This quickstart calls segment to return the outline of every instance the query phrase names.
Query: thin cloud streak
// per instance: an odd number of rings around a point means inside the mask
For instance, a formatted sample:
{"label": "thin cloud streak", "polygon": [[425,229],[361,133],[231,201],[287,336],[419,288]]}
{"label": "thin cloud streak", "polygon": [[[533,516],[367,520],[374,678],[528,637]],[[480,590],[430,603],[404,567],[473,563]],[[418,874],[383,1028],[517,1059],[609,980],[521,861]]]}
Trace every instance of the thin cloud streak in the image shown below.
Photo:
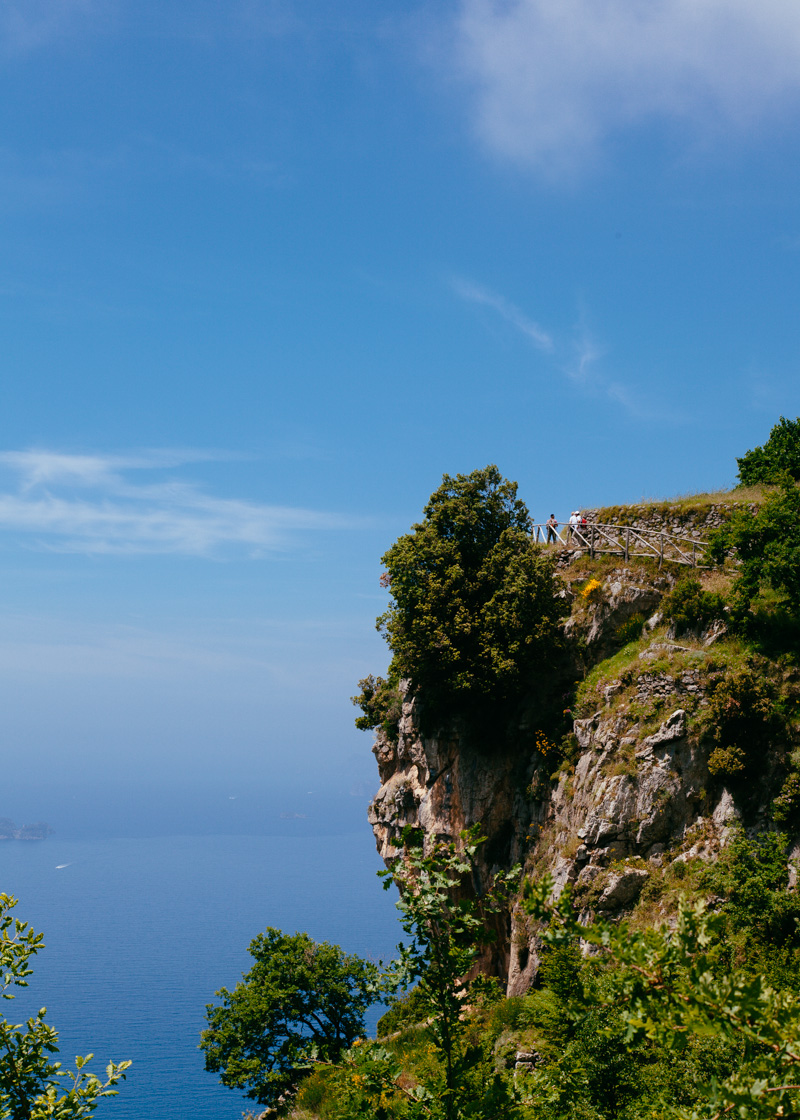
{"label": "thin cloud streak", "polygon": [[233,549],[254,556],[266,556],[297,547],[299,533],[342,528],[353,522],[339,515],[302,508],[271,505],[210,495],[194,484],[175,479],[147,483],[127,477],[133,472],[161,470],[223,457],[200,452],[149,452],[128,456],[74,455],[42,450],[0,452],[0,465],[9,469],[16,478],[16,489],[0,491],[0,531],[29,539],[36,547],[62,552],[92,554],[176,554],[215,557]]}
{"label": "thin cloud streak", "polygon": [[798,106],[800,98],[800,5],[788,0],[664,0],[658,3],[624,0],[462,0],[451,33],[451,56],[459,74],[471,88],[474,128],[482,143],[500,155],[531,166],[544,177],[558,180],[581,171],[601,154],[604,144],[619,133],[656,120],[674,122],[700,136],[722,137],[725,143]]}
{"label": "thin cloud streak", "polygon": [[591,367],[602,357],[604,350],[590,335],[585,325],[581,324],[577,338],[573,341],[573,347],[575,358],[573,362],[566,367],[567,376],[578,385],[588,386],[594,383],[602,383]]}
{"label": "thin cloud streak", "polygon": [[554,348],[553,338],[537,323],[528,317],[517,307],[502,296],[487,289],[460,278],[455,278],[452,282],[454,290],[464,300],[484,305],[496,311],[501,317],[528,337],[536,347],[545,352],[552,352]]}
{"label": "thin cloud streak", "polygon": [[680,419],[672,413],[667,414],[663,409],[649,409],[638,402],[630,389],[619,382],[606,379],[594,367],[606,351],[591,335],[583,321],[579,323],[574,337],[567,346],[560,345],[554,337],[502,295],[463,279],[451,281],[454,292],[465,301],[486,306],[492,309],[517,330],[538,349],[550,355],[561,374],[577,388],[592,396],[603,395],[636,419]]}

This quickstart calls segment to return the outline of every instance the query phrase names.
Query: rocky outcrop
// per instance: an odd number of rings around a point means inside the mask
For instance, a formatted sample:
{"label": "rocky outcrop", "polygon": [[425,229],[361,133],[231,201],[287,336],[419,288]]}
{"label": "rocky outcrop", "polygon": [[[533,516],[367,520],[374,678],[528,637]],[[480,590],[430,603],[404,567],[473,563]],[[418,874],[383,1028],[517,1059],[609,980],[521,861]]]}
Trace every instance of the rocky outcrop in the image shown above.
{"label": "rocky outcrop", "polygon": [[[660,867],[666,851],[680,849],[695,832],[700,839],[692,854],[710,856],[726,838],[734,807],[729,794],[722,790],[716,806],[706,793],[708,777],[706,753],[688,734],[686,712],[676,708],[653,734],[638,738],[634,727],[612,710],[575,722],[575,732],[581,751],[574,773],[564,772],[551,796],[547,820],[537,843],[529,852],[528,867],[540,874],[546,870],[552,875],[556,894],[570,882],[577,903],[586,919],[595,914],[611,917],[635,904],[653,868]],[[510,994],[517,994],[529,988],[538,966],[537,943],[523,916],[517,915],[512,932],[512,949],[508,980]]]}
{"label": "rocky outcrop", "polygon": [[664,593],[672,586],[669,577],[645,578],[643,574],[628,568],[620,568],[604,580],[596,596],[583,603],[579,595],[576,604],[577,608],[566,622],[565,629],[568,637],[584,639],[591,662],[607,656],[619,643],[616,635],[625,624],[637,617],[644,623],[656,610]]}

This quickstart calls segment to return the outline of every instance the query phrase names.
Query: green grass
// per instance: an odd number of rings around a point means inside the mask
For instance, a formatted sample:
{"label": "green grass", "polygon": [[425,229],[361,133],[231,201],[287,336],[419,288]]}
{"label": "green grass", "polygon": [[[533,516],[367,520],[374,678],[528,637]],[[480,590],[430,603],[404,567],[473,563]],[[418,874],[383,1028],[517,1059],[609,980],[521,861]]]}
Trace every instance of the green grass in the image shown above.
{"label": "green grass", "polygon": [[593,578],[604,580],[611,575],[625,570],[628,574],[627,578],[637,581],[651,580],[664,574],[659,570],[657,558],[632,557],[627,563],[620,554],[599,553],[593,560],[588,553],[584,553],[559,569],[560,576],[571,586],[573,591],[579,589],[572,585]]}
{"label": "green grass", "polygon": [[574,706],[579,718],[586,718],[605,703],[601,693],[602,687],[616,680],[623,679],[626,670],[643,665],[638,658],[639,653],[649,646],[653,638],[648,635],[648,639],[639,639],[629,643],[611,657],[600,662],[592,668],[578,687]]}
{"label": "green grass", "polygon": [[654,643],[666,641],[666,627],[661,627],[642,639],[629,643],[611,657],[596,664],[578,686],[574,706],[578,718],[585,718],[606,705],[601,689],[613,681],[621,680],[625,688],[613,698],[611,707],[617,707],[621,702],[630,703],[637,678],[646,673],[661,673],[676,677],[685,670],[701,668],[703,675],[710,672],[745,668],[753,652],[752,647],[737,636],[729,636],[706,650],[696,639],[680,638],[674,644],[684,648],[677,650],[663,650],[652,661],[639,659],[639,655]]}

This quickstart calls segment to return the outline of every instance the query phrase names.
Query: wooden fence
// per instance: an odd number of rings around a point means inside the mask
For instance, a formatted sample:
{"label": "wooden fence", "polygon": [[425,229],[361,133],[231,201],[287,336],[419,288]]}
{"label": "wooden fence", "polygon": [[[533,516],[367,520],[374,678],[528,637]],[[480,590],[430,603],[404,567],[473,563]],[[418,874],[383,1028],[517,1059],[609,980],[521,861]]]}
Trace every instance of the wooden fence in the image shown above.
{"label": "wooden fence", "polygon": [[590,523],[579,529],[571,529],[568,523],[550,531],[546,523],[533,525],[532,538],[535,543],[549,544],[557,548],[586,551],[593,557],[600,554],[621,555],[626,561],[632,557],[646,557],[657,559],[660,567],[665,561],[693,567],[712,566],[708,553],[708,543],[703,540],[662,531],[595,523]]}

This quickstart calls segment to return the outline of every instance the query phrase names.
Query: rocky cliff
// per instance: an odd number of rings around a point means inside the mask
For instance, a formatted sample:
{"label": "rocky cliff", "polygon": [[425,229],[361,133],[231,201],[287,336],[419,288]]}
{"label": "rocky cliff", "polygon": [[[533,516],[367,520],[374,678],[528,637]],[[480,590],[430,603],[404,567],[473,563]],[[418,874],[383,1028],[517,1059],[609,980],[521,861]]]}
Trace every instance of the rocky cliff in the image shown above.
{"label": "rocky cliff", "polygon": [[[768,827],[771,803],[783,780],[797,725],[774,725],[757,712],[752,739],[760,744],[756,764],[737,762],[729,744],[750,719],[724,698],[762,687],[758,680],[775,677],[766,690],[777,702],[782,689],[797,692],[796,672],[761,660],[756,662],[727,634],[723,620],[676,641],[657,609],[675,577],[646,567],[610,568],[564,572],[573,607],[566,629],[572,640],[581,677],[572,701],[572,729],[559,744],[521,724],[491,749],[457,723],[432,737],[420,734],[416,700],[406,689],[396,742],[379,732],[374,748],[382,784],[368,811],[380,853],[389,862],[400,854],[404,826],[421,827],[429,838],[455,838],[463,828],[479,822],[488,840],[481,850],[474,887],[480,893],[495,872],[521,862],[529,874],[551,873],[558,892],[569,882],[583,911],[611,916],[645,906],[654,918],[669,911],[665,880],[679,877],[682,864],[713,858],[740,818],[751,828]],[[498,924],[498,944],[485,967],[506,979],[510,995],[528,989],[538,966],[536,933],[519,911]]]}

